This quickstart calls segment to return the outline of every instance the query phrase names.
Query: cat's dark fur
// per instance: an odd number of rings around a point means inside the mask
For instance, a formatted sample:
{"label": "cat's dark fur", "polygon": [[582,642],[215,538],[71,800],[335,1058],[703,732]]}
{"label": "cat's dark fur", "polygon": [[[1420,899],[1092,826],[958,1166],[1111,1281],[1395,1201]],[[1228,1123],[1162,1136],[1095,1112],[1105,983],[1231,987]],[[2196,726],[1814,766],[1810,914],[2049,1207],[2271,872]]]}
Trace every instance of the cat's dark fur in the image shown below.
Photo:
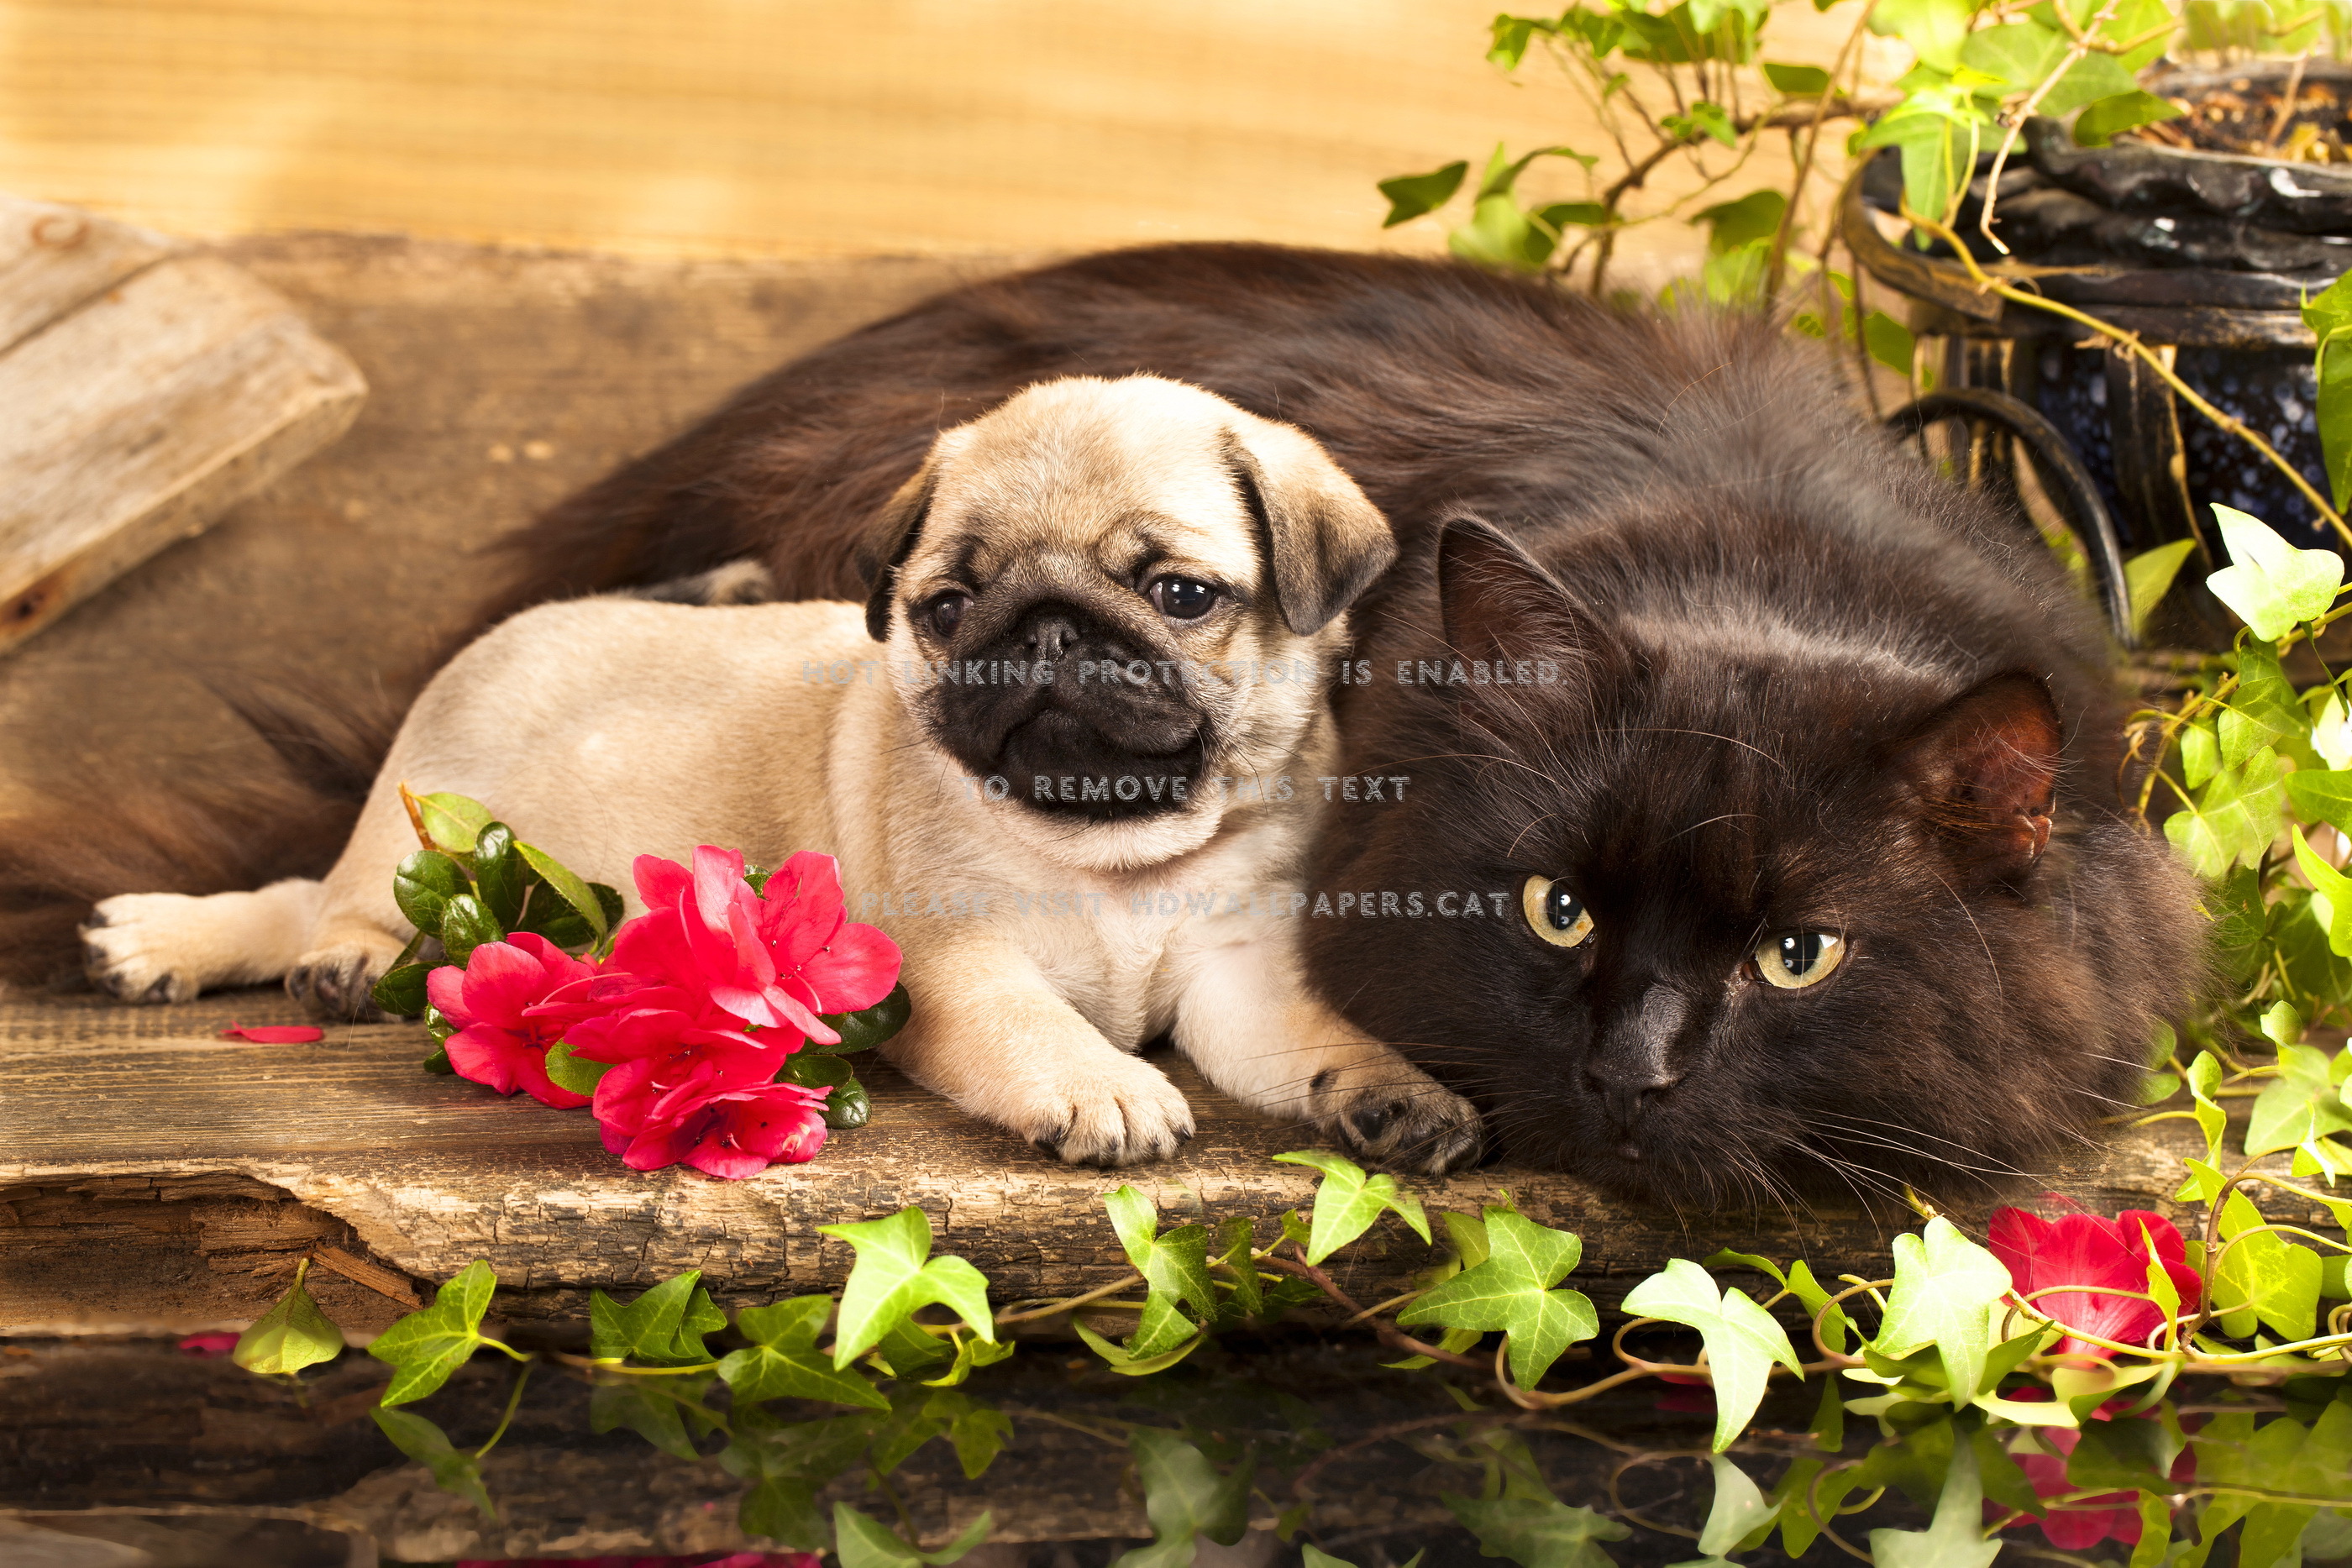
{"label": "cat's dark fur", "polygon": [[[2030,1167],[2127,1096],[2155,1019],[2187,1001],[2202,967],[2189,881],[2115,802],[2120,711],[2099,632],[2024,527],[1936,479],[1858,417],[1825,367],[1761,324],[1622,319],[1543,285],[1442,263],[1237,246],[1190,246],[1105,255],[954,292],[788,365],[675,441],[559,507],[520,540],[529,574],[513,602],[677,577],[749,555],[767,563],[783,597],[865,597],[851,546],[937,432],[1044,378],[1143,371],[1191,381],[1318,437],[1395,523],[1406,561],[1355,613],[1374,682],[1339,689],[1349,770],[1412,778],[1403,803],[1336,812],[1312,875],[1321,890],[1507,893],[1505,919],[1379,917],[1306,921],[1313,977],[1347,1014],[1482,1103],[1506,1155],[1572,1168],[1623,1192],[1703,1203]],[[1842,932],[1850,956],[1817,988],[1770,990],[1745,965],[1760,937],[1805,927]],[[1517,888],[1530,873],[1567,880],[1598,921],[1580,948],[1544,944],[1520,916]],[[1566,677],[1545,685],[1399,683],[1397,664],[1549,660]]]}

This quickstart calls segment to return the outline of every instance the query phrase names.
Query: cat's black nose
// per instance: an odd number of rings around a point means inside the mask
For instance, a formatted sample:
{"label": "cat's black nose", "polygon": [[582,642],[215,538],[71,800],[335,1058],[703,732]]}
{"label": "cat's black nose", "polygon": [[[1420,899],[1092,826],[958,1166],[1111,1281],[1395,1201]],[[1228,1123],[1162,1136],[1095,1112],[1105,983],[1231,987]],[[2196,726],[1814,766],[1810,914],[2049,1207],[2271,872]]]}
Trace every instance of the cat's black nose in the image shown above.
{"label": "cat's black nose", "polygon": [[1679,1074],[1671,1074],[1648,1064],[1616,1063],[1605,1061],[1588,1065],[1584,1075],[1588,1088],[1602,1103],[1612,1126],[1621,1132],[1630,1132],[1656,1097],[1678,1082]]}

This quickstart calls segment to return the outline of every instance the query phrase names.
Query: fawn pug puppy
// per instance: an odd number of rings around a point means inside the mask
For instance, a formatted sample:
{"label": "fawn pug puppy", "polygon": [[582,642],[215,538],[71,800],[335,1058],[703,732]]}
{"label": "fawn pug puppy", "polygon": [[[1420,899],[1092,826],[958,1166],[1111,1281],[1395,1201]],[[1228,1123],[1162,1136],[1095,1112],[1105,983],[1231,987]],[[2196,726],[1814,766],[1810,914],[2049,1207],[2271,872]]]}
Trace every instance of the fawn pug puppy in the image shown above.
{"label": "fawn pug puppy", "polygon": [[938,437],[925,465],[878,516],[861,549],[872,589],[867,604],[811,602],[712,609],[604,598],[547,605],[512,619],[467,649],[426,688],[403,727],[345,852],[328,877],[208,897],[133,894],[100,903],[85,932],[92,979],[125,999],[184,999],[205,987],[279,977],[320,1016],[367,1017],[369,989],[412,934],[392,900],[393,869],[415,845],[397,785],[471,794],[582,873],[626,889],[638,852],[685,859],[698,842],[734,846],[763,864],[806,848],[837,855],[853,916],[882,925],[902,947],[914,1018],[885,1051],[921,1084],[1075,1162],[1118,1165],[1167,1155],[1194,1125],[1181,1092],[1134,1051],[1165,1031],[1214,1084],[1255,1108],[1301,1119],[1368,1157],[1442,1172],[1471,1156],[1480,1135],[1471,1105],[1358,1031],[1303,988],[1291,898],[1338,748],[1322,673],[1347,651],[1344,610],[1395,557],[1388,523],[1313,440],[1188,385],[1142,376],[1046,382]]}

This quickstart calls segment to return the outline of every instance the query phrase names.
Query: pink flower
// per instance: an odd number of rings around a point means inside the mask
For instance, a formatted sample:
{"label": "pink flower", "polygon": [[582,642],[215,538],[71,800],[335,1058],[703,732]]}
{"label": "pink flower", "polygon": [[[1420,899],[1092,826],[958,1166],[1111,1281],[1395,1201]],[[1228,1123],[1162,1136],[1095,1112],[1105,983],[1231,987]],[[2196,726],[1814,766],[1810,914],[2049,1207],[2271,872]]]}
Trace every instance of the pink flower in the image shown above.
{"label": "pink flower", "polygon": [[256,1043],[306,1043],[318,1041],[324,1038],[323,1030],[309,1026],[245,1026],[234,1024],[229,1028],[219,1031],[219,1038],[240,1040]]}
{"label": "pink flower", "polygon": [[177,1347],[181,1354],[203,1357],[216,1357],[230,1354],[241,1336],[231,1332],[206,1332],[189,1335],[179,1342]]}
{"label": "pink flower", "polygon": [[[2016,1207],[2003,1207],[1991,1215],[1988,1244],[2009,1270],[2019,1298],[2032,1297],[2028,1304],[2067,1328],[2107,1341],[2136,1345],[2152,1344],[2166,1324],[2165,1312],[2152,1301],[2101,1292],[2056,1291],[2035,1297],[2032,1292],[2070,1285],[2087,1285],[2145,1294],[2150,1260],[2160,1261],[2187,1311],[2194,1309],[2201,1298],[2201,1281],[2186,1261],[2184,1239],[2168,1220],[2150,1211],[2124,1211],[2109,1221],[2075,1209],[2051,1221]],[[2062,1341],[2057,1351],[2105,1359],[2113,1354],[2108,1348],[2070,1336]]]}
{"label": "pink flower", "polygon": [[[2135,1546],[2142,1535],[2137,1492],[2125,1491],[2094,1496],[2050,1507],[2040,1526],[2052,1546],[2067,1551],[2082,1551],[2109,1539]],[[2032,1449],[2012,1456],[2037,1498],[2045,1501],[2070,1497],[2081,1490],[2068,1478],[2069,1458],[2080,1441],[2080,1432],[2069,1428],[2037,1427],[2039,1439],[2058,1451],[2053,1455]],[[2184,1446],[2170,1468],[2168,1479],[2177,1483],[2190,1483],[2195,1478],[2194,1448]],[[2011,1528],[2021,1527],[2031,1520],[2018,1520]],[[2110,1418],[2103,1410],[2096,1418]]]}
{"label": "pink flower", "polygon": [[823,1113],[827,1091],[766,1080],[772,1071],[751,1062],[742,1054],[697,1051],[634,1057],[605,1072],[593,1103],[606,1147],[633,1169],[653,1170],[681,1162],[714,1176],[738,1180],[775,1163],[803,1163],[814,1157],[826,1139]]}
{"label": "pink flower", "polygon": [[817,1015],[862,1009],[881,1000],[896,983],[901,957],[896,944],[876,927],[847,921],[835,861],[809,852],[794,855],[771,875],[761,896],[751,894],[740,852],[698,847],[692,869],[649,855],[637,858],[634,874],[648,913],[625,925],[616,938],[612,967],[630,974],[659,976],[707,997],[713,1005],[750,1026],[793,1031],[821,1043],[837,1043],[838,1037]]}
{"label": "pink flower", "polygon": [[563,1032],[560,1020],[530,1017],[530,1009],[551,993],[594,977],[595,966],[570,956],[541,936],[518,932],[503,941],[475,946],[463,971],[451,965],[434,969],[426,977],[429,1001],[457,1029],[444,1043],[448,1061],[457,1074],[509,1095],[520,1089],[551,1107],[567,1108],[589,1103],[588,1098],[551,1083],[545,1066],[546,1051]]}

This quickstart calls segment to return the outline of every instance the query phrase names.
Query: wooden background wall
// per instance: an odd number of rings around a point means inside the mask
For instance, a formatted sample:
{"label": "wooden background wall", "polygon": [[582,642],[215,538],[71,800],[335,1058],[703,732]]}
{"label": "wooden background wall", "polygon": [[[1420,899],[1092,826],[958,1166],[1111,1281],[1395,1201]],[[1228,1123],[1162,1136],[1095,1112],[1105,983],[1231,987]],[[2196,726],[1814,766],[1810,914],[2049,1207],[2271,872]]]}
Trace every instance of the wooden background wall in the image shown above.
{"label": "wooden background wall", "polygon": [[[1381,238],[1376,180],[1489,151],[1599,138],[1549,65],[1508,79],[1481,58],[1492,0],[0,0],[0,187],[200,235],[319,228],[672,256],[819,256],[1062,251],[1186,236],[1438,248],[1443,231],[1426,220]],[[1770,54],[1827,57],[1852,27],[1856,0],[1822,15],[1801,4],[1779,8]],[[1625,251],[1658,261],[1696,248],[1690,229],[1671,222],[1637,235]],[[1760,156],[1731,194],[1774,177],[1780,166]]]}

